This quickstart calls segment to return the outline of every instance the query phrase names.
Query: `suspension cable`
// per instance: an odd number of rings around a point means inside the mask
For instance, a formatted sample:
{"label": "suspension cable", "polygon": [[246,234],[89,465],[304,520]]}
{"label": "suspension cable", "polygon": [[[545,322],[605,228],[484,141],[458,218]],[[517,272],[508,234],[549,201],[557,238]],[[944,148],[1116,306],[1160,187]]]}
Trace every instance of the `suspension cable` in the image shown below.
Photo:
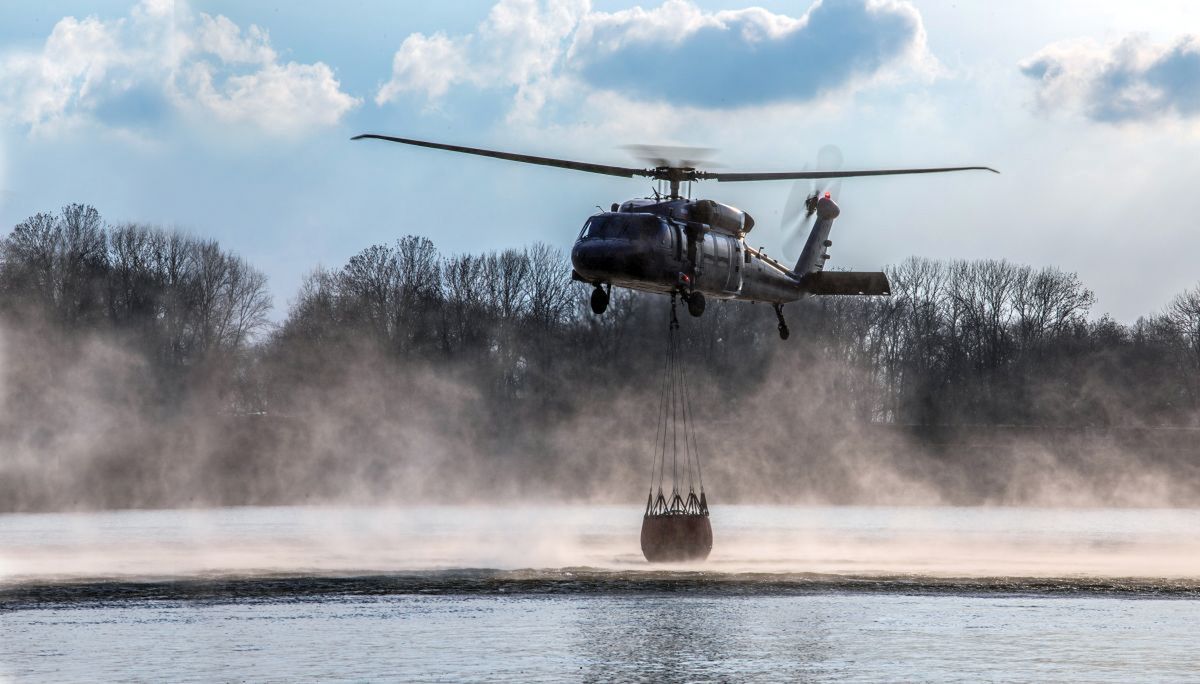
{"label": "suspension cable", "polygon": [[657,470],[657,477],[658,491],[662,491],[666,446],[666,422],[668,406],[668,375],[671,364],[671,353],[668,345],[663,357],[663,373],[660,391],[660,398],[654,450],[654,457],[655,461],[652,465],[651,475],[652,481],[651,489],[654,489],[653,482]]}
{"label": "suspension cable", "polygon": [[[691,401],[691,392],[683,359],[683,345],[677,313],[677,296],[674,292],[671,297],[671,315],[664,358],[653,450],[653,456],[647,504],[647,515],[700,514],[707,516],[708,512],[704,489],[695,411]],[[672,468],[672,484],[670,497],[664,494],[666,451],[671,450]],[[685,459],[682,472],[678,460],[679,439],[681,426]],[[688,492],[685,500],[680,489],[686,478]],[[698,480],[700,490],[698,498],[695,486]],[[692,467],[693,458],[695,462],[694,473]]]}
{"label": "suspension cable", "polygon": [[691,436],[693,448],[692,453],[695,460],[697,477],[700,485],[700,490],[702,494],[704,489],[698,440],[696,436],[696,421],[690,398],[690,390],[685,374],[683,377],[683,388],[682,386],[684,400],[688,413],[691,418]]}
{"label": "suspension cable", "polygon": [[[680,411],[684,436],[685,456],[686,462],[685,471],[689,492],[694,491],[694,485],[691,466],[692,456],[691,440],[689,438],[689,427],[695,427],[690,425],[690,407],[685,396],[686,384],[684,366],[681,362],[677,367],[677,383],[680,389],[679,393]],[[681,345],[677,339],[677,346],[676,357],[682,356]]]}
{"label": "suspension cable", "polygon": [[677,403],[677,394],[678,390],[675,379],[678,364],[677,351],[677,338],[678,322],[673,298],[672,303],[669,346],[671,350],[671,361],[672,367],[670,375],[671,394],[672,466],[672,496],[678,495],[678,485],[679,481],[677,463],[677,424],[678,420]]}

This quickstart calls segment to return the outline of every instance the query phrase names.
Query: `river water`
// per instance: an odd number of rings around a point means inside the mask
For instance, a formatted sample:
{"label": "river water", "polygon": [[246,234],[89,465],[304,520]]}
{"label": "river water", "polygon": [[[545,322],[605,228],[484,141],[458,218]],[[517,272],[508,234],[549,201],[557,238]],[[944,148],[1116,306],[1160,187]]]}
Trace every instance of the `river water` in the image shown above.
{"label": "river water", "polygon": [[707,563],[650,567],[636,547],[641,510],[629,507],[520,507],[332,508],[326,506],[0,515],[0,681],[286,681],[298,678],[349,681],[455,681],[505,678],[526,681],[1014,680],[1200,681],[1200,510],[714,506],[714,551]]}

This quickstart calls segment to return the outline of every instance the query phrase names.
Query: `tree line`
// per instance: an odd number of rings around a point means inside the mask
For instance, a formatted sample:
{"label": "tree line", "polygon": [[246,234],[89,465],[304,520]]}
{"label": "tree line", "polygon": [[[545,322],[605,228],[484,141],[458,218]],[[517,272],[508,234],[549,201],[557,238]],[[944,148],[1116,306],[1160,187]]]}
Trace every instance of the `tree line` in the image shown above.
{"label": "tree line", "polygon": [[143,355],[152,368],[153,386],[145,388],[150,403],[159,404],[165,399],[176,404],[203,390],[227,399],[243,359],[266,326],[272,303],[265,275],[243,259],[220,248],[219,243],[153,227],[134,225],[107,226],[94,207],[75,204],[63,208],[58,214],[38,213],[15,226],[0,249],[0,309],[9,325],[37,326],[45,343],[68,355],[72,346],[90,335],[102,334]]}
{"label": "tree line", "polygon": [[[269,412],[285,406],[295,383],[320,383],[366,352],[374,362],[396,366],[419,363],[443,369],[468,369],[491,400],[535,403],[539,409],[576,403],[572,397],[606,395],[652,376],[661,360],[667,299],[619,290],[608,313],[595,317],[586,307],[587,287],[571,281],[569,260],[561,251],[545,244],[490,253],[442,256],[428,238],[412,236],[365,248],[339,269],[316,269],[306,276],[282,323],[269,323],[272,302],[265,274],[215,242],[143,224],[106,225],[94,207],[71,204],[55,214],[38,213],[15,226],[0,249],[0,309],[9,325],[34,322],[59,345],[88,334],[102,334],[143,355],[155,381],[152,403],[184,403],[200,390],[216,411]],[[699,379],[730,394],[751,391],[767,372],[794,372],[807,363],[846,370],[835,404],[860,420],[908,424],[1194,425],[1200,405],[1200,286],[1180,294],[1162,308],[1129,324],[1091,315],[1096,296],[1072,273],[993,260],[939,261],[913,257],[887,269],[894,295],[876,298],[817,298],[787,307],[798,337],[784,344],[775,338],[769,307],[723,302],[685,327],[688,354]]]}

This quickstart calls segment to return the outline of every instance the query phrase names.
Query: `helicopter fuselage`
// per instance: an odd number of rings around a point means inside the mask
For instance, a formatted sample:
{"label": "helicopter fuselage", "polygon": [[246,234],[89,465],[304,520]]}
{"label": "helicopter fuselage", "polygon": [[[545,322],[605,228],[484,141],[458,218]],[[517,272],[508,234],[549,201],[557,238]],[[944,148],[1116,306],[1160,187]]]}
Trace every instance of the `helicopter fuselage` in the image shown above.
{"label": "helicopter fuselage", "polygon": [[574,245],[571,254],[576,279],[598,285],[604,284],[658,293],[702,293],[707,297],[782,304],[800,299],[805,293],[801,280],[785,266],[747,245],[743,235],[754,225],[749,216],[731,207],[710,202],[706,205],[686,200],[653,201],[632,199],[614,211],[595,214],[587,220]]}

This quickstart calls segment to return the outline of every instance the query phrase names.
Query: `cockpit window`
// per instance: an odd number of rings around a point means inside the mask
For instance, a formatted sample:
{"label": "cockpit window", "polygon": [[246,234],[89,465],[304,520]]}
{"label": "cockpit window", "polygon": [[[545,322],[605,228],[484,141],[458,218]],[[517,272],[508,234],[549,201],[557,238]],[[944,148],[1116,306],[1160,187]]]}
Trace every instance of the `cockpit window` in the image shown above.
{"label": "cockpit window", "polygon": [[579,234],[579,239],[596,238],[614,238],[635,239],[639,237],[654,238],[667,230],[665,221],[657,216],[645,214],[606,214],[590,217]]}
{"label": "cockpit window", "polygon": [[584,225],[579,236],[580,239],[599,237],[600,228],[603,226],[608,217],[600,216],[596,216],[588,219]]}

